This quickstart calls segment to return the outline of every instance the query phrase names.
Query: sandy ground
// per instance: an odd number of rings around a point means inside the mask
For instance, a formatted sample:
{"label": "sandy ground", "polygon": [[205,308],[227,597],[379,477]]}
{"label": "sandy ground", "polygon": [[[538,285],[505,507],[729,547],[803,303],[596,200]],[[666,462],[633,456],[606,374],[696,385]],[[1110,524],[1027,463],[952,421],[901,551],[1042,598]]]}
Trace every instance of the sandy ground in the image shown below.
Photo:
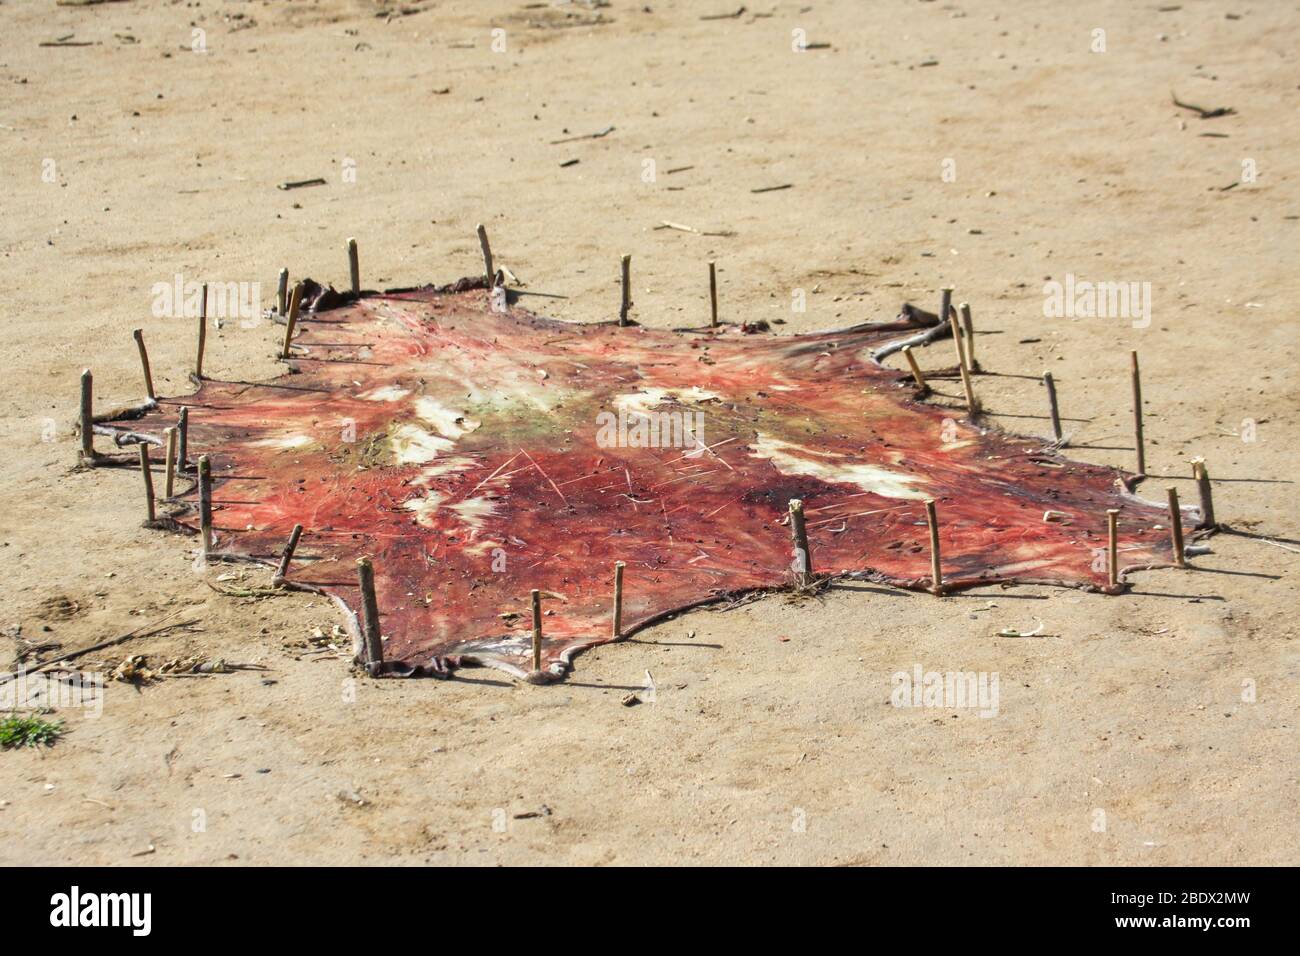
{"label": "sandy ground", "polygon": [[[1297,83],[1300,10],[1293,2],[777,2],[717,20],[740,3],[422,3],[384,19],[377,3],[129,2],[77,7],[11,0],[0,5],[0,301],[4,454],[0,461],[0,598],[4,667],[29,642],[59,644],[34,660],[92,644],[170,615],[199,625],[84,658],[108,667],[132,653],[156,663],[188,653],[266,665],[267,671],[107,687],[101,716],[63,707],[69,733],[51,750],[0,753],[0,862],[24,864],[402,863],[1293,864],[1297,863],[1296,451]],[[302,650],[313,628],[340,621],[319,597],[231,598],[213,592],[183,539],[141,528],[141,489],[131,471],[74,471],[77,376],[89,364],[104,404],[142,396],[132,328],[145,330],[159,392],[183,395],[194,348],[193,322],[151,314],[153,283],[185,279],[259,282],[269,303],[278,269],[345,283],[344,237],[358,236],[366,285],[448,281],[478,269],[477,222],[487,223],[499,258],[532,290],[566,297],[524,303],[565,319],[608,319],[617,307],[619,253],[633,253],[637,319],[662,328],[707,316],[706,260],[718,259],[724,318],[785,319],[789,333],[891,317],[904,299],[935,307],[937,286],[953,284],[977,317],[980,396],[1003,428],[1045,434],[1041,370],[1053,370],[1079,459],[1132,467],[1127,350],[1141,351],[1147,400],[1148,497],[1162,500],[1169,475],[1190,504],[1189,457],[1207,456],[1222,521],[1287,543],[1220,535],[1193,571],[1144,573],[1124,597],[1023,587],[942,599],[850,584],[798,605],[776,596],[726,613],[700,611],[581,657],[568,683],[534,688],[479,670],[450,682],[353,681],[343,660]],[[1064,278],[1151,283],[1152,319],[1044,317],[1043,283]],[[891,706],[891,674],[914,669],[998,674],[999,712]],[[211,374],[276,375],[272,332],[229,322],[208,336]],[[621,706],[649,670],[658,684],[654,702]],[[1237,112],[1208,120],[1170,104],[1170,90],[1191,104]],[[276,184],[320,176],[327,185],[284,192]],[[1044,637],[997,637],[1042,620]],[[792,50],[793,30],[830,49]],[[551,143],[614,126],[603,138]]]}

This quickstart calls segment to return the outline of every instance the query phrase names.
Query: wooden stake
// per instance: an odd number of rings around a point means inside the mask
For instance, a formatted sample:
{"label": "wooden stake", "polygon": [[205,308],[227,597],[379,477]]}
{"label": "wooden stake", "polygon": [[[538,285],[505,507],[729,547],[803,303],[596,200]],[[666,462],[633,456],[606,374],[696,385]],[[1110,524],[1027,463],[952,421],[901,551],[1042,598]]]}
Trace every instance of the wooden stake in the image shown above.
{"label": "wooden stake", "polygon": [[1167,492],[1170,517],[1173,549],[1176,565],[1181,568],[1187,567],[1181,513],[1177,491],[1175,487],[1169,485]]}
{"label": "wooden stake", "polygon": [[96,457],[93,442],[93,376],[91,370],[88,368],[83,370],[81,377],[80,408],[81,454],[82,461],[86,463],[93,463]]}
{"label": "wooden stake", "polygon": [[621,300],[618,323],[621,327],[629,324],[628,315],[632,303],[630,287],[630,265],[631,257],[628,253],[621,256]]}
{"label": "wooden stake", "polygon": [[203,380],[203,364],[206,341],[206,335],[208,286],[205,282],[202,286],[198,330],[198,341],[195,368],[195,378]]}
{"label": "wooden stake", "polygon": [[936,595],[944,594],[942,578],[940,544],[935,499],[926,499],[925,506],[930,543],[932,572],[932,583],[931,592]]}
{"label": "wooden stake", "polygon": [[279,273],[277,288],[277,312],[281,317],[286,316],[288,292],[288,281],[289,273],[287,268],[282,268]]}
{"label": "wooden stake", "polygon": [[164,433],[166,438],[165,467],[165,499],[171,499],[174,495],[174,482],[176,470],[176,462],[178,447],[178,430],[176,426],[165,428]]}
{"label": "wooden stake", "polygon": [[361,289],[360,287],[359,264],[357,242],[355,238],[349,238],[347,241],[347,251],[349,262],[351,289],[352,294],[359,297]]}
{"label": "wooden stake", "polygon": [[200,524],[202,553],[205,559],[211,554],[213,539],[211,496],[212,492],[210,464],[208,456],[204,455],[199,458],[198,465],[200,512]]}
{"label": "wooden stake", "polygon": [[946,323],[948,322],[952,311],[951,301],[953,289],[952,287],[941,287],[941,305],[938,316],[940,321]]}
{"label": "wooden stake", "polygon": [[541,594],[539,590],[534,589],[530,591],[533,623],[532,638],[532,668],[534,672],[540,671],[542,664],[542,627],[541,604]]}
{"label": "wooden stake", "polygon": [[961,328],[956,313],[951,312],[948,320],[955,343],[960,374],[970,417],[975,418],[980,413],[980,406],[974,394],[972,381],[963,346]]}
{"label": "wooden stake", "polygon": [[1134,419],[1136,454],[1136,475],[1146,475],[1144,445],[1142,397],[1138,356],[1137,351],[1131,351],[1131,373],[1134,409]]}
{"label": "wooden stake", "polygon": [[1044,371],[1042,378],[1043,383],[1046,388],[1049,402],[1049,410],[1054,438],[1060,444],[1063,440],[1063,433],[1059,413],[1058,400],[1053,377],[1051,371]]}
{"label": "wooden stake", "polygon": [[286,329],[283,342],[281,359],[289,359],[291,355],[291,342],[297,321],[304,289],[303,285],[300,281],[294,286],[290,301],[289,309],[286,321]]}
{"label": "wooden stake", "polygon": [[614,564],[615,573],[614,582],[614,603],[613,614],[612,637],[616,640],[622,637],[623,588],[624,562],[619,561]]}
{"label": "wooden stake", "polygon": [[183,473],[187,468],[188,438],[188,406],[182,406],[178,418],[177,432],[178,436],[177,470]]}
{"label": "wooden stake", "polygon": [[147,523],[152,524],[156,519],[154,492],[148,446],[146,442],[139,442],[138,447],[139,461],[144,484],[147,508]]}
{"label": "wooden stake", "polygon": [[915,382],[922,393],[928,392],[929,390],[919,365],[909,346],[904,346],[901,351],[908,363]]}
{"label": "wooden stake", "polygon": [[483,257],[486,280],[489,288],[493,287],[495,272],[493,265],[493,258],[485,226],[482,224],[477,224],[476,231],[481,247]]}
{"label": "wooden stake", "polygon": [[1213,528],[1217,525],[1212,498],[1212,490],[1207,468],[1203,459],[1198,458],[1193,460],[1193,475],[1197,482],[1200,501],[1200,519],[1196,525],[1197,529]]}
{"label": "wooden stake", "polygon": [[718,317],[717,282],[716,277],[716,262],[711,260],[708,264],[709,268],[710,301],[711,309],[711,326],[716,328],[719,324]]}
{"label": "wooden stake", "polygon": [[964,328],[966,345],[966,353],[968,368],[972,371],[979,371],[979,365],[975,357],[973,321],[969,304],[964,302],[958,306]]}
{"label": "wooden stake", "polygon": [[1107,509],[1108,541],[1107,563],[1108,571],[1108,581],[1111,589],[1116,589],[1119,584],[1117,545],[1117,530],[1119,509]]}
{"label": "wooden stake", "polygon": [[145,381],[147,398],[152,401],[157,400],[152,379],[149,358],[141,329],[135,329],[132,333],[138,347]]}
{"label": "wooden stake", "polygon": [[273,583],[277,583],[286,579],[288,570],[303,530],[301,524],[295,524],[293,527],[276,572],[273,578]]}
{"label": "wooden stake", "polygon": [[362,629],[364,658],[362,662],[372,676],[378,671],[383,663],[384,655],[380,630],[379,613],[375,589],[373,565],[368,557],[357,560],[359,582],[362,598]]}
{"label": "wooden stake", "polygon": [[812,581],[812,565],[802,500],[798,499],[791,499],[788,505],[791,531],[795,552],[796,579],[800,587],[807,587]]}

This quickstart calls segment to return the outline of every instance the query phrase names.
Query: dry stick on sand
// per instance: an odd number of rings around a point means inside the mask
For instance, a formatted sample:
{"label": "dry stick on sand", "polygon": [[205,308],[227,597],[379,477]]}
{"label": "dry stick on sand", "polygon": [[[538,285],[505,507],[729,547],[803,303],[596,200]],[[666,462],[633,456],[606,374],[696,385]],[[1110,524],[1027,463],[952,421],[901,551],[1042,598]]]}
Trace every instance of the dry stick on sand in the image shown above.
{"label": "dry stick on sand", "polygon": [[359,296],[361,291],[360,287],[359,264],[357,242],[355,238],[349,238],[347,241],[347,251],[349,262],[350,283],[351,293],[355,296]]}
{"label": "dry stick on sand", "polygon": [[923,393],[928,393],[929,389],[918,363],[909,346],[904,346],[901,351],[907,361],[914,379],[919,389]]}
{"label": "dry stick on sand", "polygon": [[476,226],[476,231],[480,244],[484,261],[485,277],[490,288],[493,284],[495,273],[493,266],[493,258],[485,226],[481,223]]}
{"label": "dry stick on sand", "polygon": [[941,565],[941,557],[938,525],[935,500],[926,498],[925,503],[926,514],[930,543],[932,570],[932,583],[931,592],[936,595],[944,594],[943,587]]}
{"label": "dry stick on sand", "polygon": [[283,360],[291,357],[291,343],[299,312],[304,291],[303,283],[299,282],[294,286],[290,301],[289,309],[286,321],[286,327],[281,356]]}
{"label": "dry stick on sand", "polygon": [[91,370],[88,368],[83,370],[81,377],[80,401],[81,461],[88,464],[93,463],[96,457],[93,444],[93,376]]}
{"label": "dry stick on sand", "polygon": [[708,262],[709,270],[710,302],[711,310],[711,327],[718,327],[718,303],[717,290],[716,267],[716,262],[711,260]]}
{"label": "dry stick on sand", "polygon": [[1213,528],[1217,525],[1212,498],[1212,490],[1207,468],[1203,458],[1193,459],[1193,476],[1197,482],[1200,501],[1200,507],[1201,515],[1197,525],[1197,529]]}
{"label": "dry stick on sand", "polygon": [[151,401],[157,401],[152,378],[149,358],[143,336],[142,330],[137,328],[132,333],[139,351],[146,388],[147,398]]}
{"label": "dry stick on sand", "polygon": [[629,325],[628,316],[632,302],[630,288],[630,263],[631,257],[628,253],[621,256],[621,300],[618,323],[621,327]]}
{"label": "dry stick on sand", "polygon": [[612,637],[616,640],[622,637],[623,590],[624,562],[619,561],[614,564],[615,573],[614,582],[614,597],[612,631]]}
{"label": "dry stick on sand", "polygon": [[1058,401],[1053,377],[1051,371],[1044,371],[1042,378],[1043,383],[1046,388],[1049,402],[1049,412],[1055,441],[1063,444],[1063,434],[1059,412]]}
{"label": "dry stick on sand", "polygon": [[198,338],[194,377],[200,382],[203,378],[203,364],[206,341],[207,309],[207,300],[208,284],[204,283],[201,290],[201,297],[198,324]]}
{"label": "dry stick on sand", "polygon": [[794,548],[796,579],[799,587],[803,588],[808,587],[812,580],[812,565],[802,500],[798,499],[791,499],[788,504],[790,525]]}
{"label": "dry stick on sand", "polygon": [[283,317],[286,315],[288,291],[288,283],[289,273],[287,268],[282,268],[279,273],[277,287],[277,293],[276,304],[277,314]]}
{"label": "dry stick on sand", "polygon": [[[182,612],[178,610],[158,620],[154,625],[144,625],[118,637],[70,652],[42,663],[24,673],[31,674],[38,673],[55,665],[101,650],[123,643],[127,640],[152,636],[174,629],[191,626],[199,622],[197,618],[166,625],[162,623]],[[18,673],[0,674],[0,685],[16,678]]]}
{"label": "dry stick on sand", "polygon": [[198,465],[201,540],[202,556],[206,559],[211,553],[213,538],[211,498],[211,475],[209,457],[205,455],[199,458]]}
{"label": "dry stick on sand", "polygon": [[357,561],[359,583],[362,597],[362,630],[364,658],[362,662],[372,677],[379,671],[383,663],[383,651],[379,620],[379,613],[374,583],[374,572],[372,563],[369,558],[362,558]]}
{"label": "dry stick on sand", "polygon": [[1108,536],[1107,565],[1109,586],[1113,590],[1117,588],[1119,583],[1118,563],[1117,530],[1119,509],[1107,509],[1107,516]]}
{"label": "dry stick on sand", "polygon": [[147,442],[140,442],[137,446],[140,466],[144,485],[147,509],[147,524],[153,524],[156,519],[155,500],[148,446]]}
{"label": "dry stick on sand", "polygon": [[532,627],[532,659],[533,671],[538,673],[541,669],[542,651],[542,627],[541,604],[541,592],[536,589],[530,590],[533,629]]}
{"label": "dry stick on sand", "polygon": [[1171,528],[1173,550],[1176,564],[1181,568],[1187,567],[1181,513],[1177,490],[1174,486],[1168,486],[1167,491]]}
{"label": "dry stick on sand", "polygon": [[276,572],[273,578],[273,584],[279,584],[287,578],[287,573],[303,530],[302,524],[295,524],[293,527]]}
{"label": "dry stick on sand", "polygon": [[174,490],[178,444],[178,429],[174,426],[164,429],[165,441],[165,470],[164,499],[171,499],[174,494]]}
{"label": "dry stick on sand", "polygon": [[1133,396],[1136,455],[1136,475],[1146,475],[1145,462],[1142,405],[1142,397],[1138,356],[1137,351],[1131,351],[1131,375]]}

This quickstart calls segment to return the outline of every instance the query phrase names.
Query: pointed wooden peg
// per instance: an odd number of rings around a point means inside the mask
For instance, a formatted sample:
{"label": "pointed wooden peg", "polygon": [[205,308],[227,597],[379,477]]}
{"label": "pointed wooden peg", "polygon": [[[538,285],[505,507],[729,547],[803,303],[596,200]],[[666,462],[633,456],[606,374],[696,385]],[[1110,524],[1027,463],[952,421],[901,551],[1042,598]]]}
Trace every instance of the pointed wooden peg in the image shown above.
{"label": "pointed wooden peg", "polygon": [[796,574],[796,580],[799,587],[806,587],[813,581],[812,565],[802,500],[798,499],[791,499],[788,504],[789,519],[794,549],[794,566]]}
{"label": "pointed wooden peg", "polygon": [[631,257],[628,253],[621,256],[621,301],[618,322],[620,326],[629,326],[629,312],[632,304],[630,284],[630,265]]}
{"label": "pointed wooden peg", "polygon": [[1044,371],[1042,381],[1047,391],[1049,403],[1049,411],[1054,439],[1058,444],[1063,443],[1064,438],[1060,419],[1058,402],[1054,379],[1050,371]]}
{"label": "pointed wooden peg", "polygon": [[276,306],[277,314],[284,318],[287,312],[288,284],[289,273],[287,268],[282,268],[278,276]]}
{"label": "pointed wooden peg", "polygon": [[156,517],[154,490],[148,446],[146,442],[140,442],[137,447],[141,472],[145,491],[146,505],[146,524],[154,524]]}
{"label": "pointed wooden peg", "polygon": [[82,463],[93,464],[96,458],[93,442],[93,376],[91,370],[88,368],[83,370],[80,381],[80,439],[81,447],[80,456]]}
{"label": "pointed wooden peg", "polygon": [[1206,464],[1203,458],[1195,458],[1193,462],[1193,475],[1197,482],[1200,501],[1200,518],[1196,526],[1197,529],[1204,529],[1213,528],[1217,525],[1212,497],[1212,489]]}
{"label": "pointed wooden peg", "polygon": [[361,289],[360,282],[358,253],[357,242],[355,238],[348,238],[347,243],[347,251],[349,262],[350,286],[352,295],[359,297]]}
{"label": "pointed wooden peg", "polygon": [[618,641],[622,636],[623,592],[624,562],[619,561],[614,564],[614,598],[612,632],[612,638]]}
{"label": "pointed wooden peg", "polygon": [[207,317],[208,283],[203,283],[201,290],[200,312],[198,320],[198,337],[194,376],[198,380],[203,380],[203,367],[207,329]]}
{"label": "pointed wooden peg", "polygon": [[968,368],[972,373],[980,370],[979,364],[975,357],[974,336],[973,322],[969,303],[963,302],[958,306],[965,335],[966,355]]}
{"label": "pointed wooden peg", "polygon": [[171,499],[174,495],[174,491],[178,445],[178,427],[172,426],[164,430],[166,442],[165,447],[165,499]]}
{"label": "pointed wooden peg", "polygon": [[1146,475],[1144,445],[1142,395],[1138,357],[1137,351],[1131,351],[1131,377],[1133,397],[1134,428],[1136,451],[1136,475]]}
{"label": "pointed wooden peg", "polygon": [[189,410],[188,406],[182,406],[178,418],[177,433],[178,437],[177,470],[184,473],[188,467],[188,426]]}
{"label": "pointed wooden peg", "polygon": [[484,264],[484,273],[489,289],[493,286],[495,271],[493,265],[493,258],[485,226],[481,223],[476,226],[476,232],[480,243]]}
{"label": "pointed wooden peg", "polygon": [[712,260],[708,262],[709,270],[710,301],[711,313],[711,327],[716,327],[719,325],[718,314],[718,303],[716,269],[716,263]]}
{"label": "pointed wooden peg", "polygon": [[212,553],[213,539],[212,506],[212,489],[210,463],[207,455],[199,457],[198,466],[200,514],[200,525],[202,556],[206,559]]}
{"label": "pointed wooden peg", "polygon": [[134,329],[132,335],[138,347],[146,388],[147,398],[151,401],[157,401],[152,378],[149,358],[141,329]]}
{"label": "pointed wooden peg", "polygon": [[932,577],[931,593],[941,596],[944,592],[941,564],[941,557],[939,533],[935,499],[925,499],[925,506],[931,553]]}
{"label": "pointed wooden peg", "polygon": [[911,373],[918,388],[922,394],[929,393],[929,388],[917,361],[912,351],[910,346],[903,346],[901,350],[910,368]]}
{"label": "pointed wooden peg", "polygon": [[1172,486],[1168,486],[1167,491],[1172,540],[1172,546],[1176,565],[1181,568],[1187,567],[1181,512],[1177,490]]}
{"label": "pointed wooden peg", "polygon": [[1107,509],[1107,521],[1108,538],[1107,559],[1108,582],[1111,591],[1119,588],[1118,548],[1117,544],[1118,536],[1118,509]]}
{"label": "pointed wooden peg", "polygon": [[540,590],[534,589],[530,591],[532,616],[532,670],[540,673],[542,666],[542,627],[541,594]]}
{"label": "pointed wooden peg", "polygon": [[291,295],[289,308],[286,323],[286,328],[282,348],[281,359],[289,359],[291,355],[291,344],[297,322],[304,290],[303,283],[299,282],[294,287]]}
{"label": "pointed wooden peg", "polygon": [[384,655],[379,618],[379,612],[375,588],[373,564],[368,557],[357,560],[358,576],[362,600],[362,664],[373,677],[381,670],[384,660]]}
{"label": "pointed wooden peg", "polygon": [[289,567],[300,539],[303,530],[301,524],[294,524],[292,530],[273,579],[273,583],[280,583],[286,579]]}

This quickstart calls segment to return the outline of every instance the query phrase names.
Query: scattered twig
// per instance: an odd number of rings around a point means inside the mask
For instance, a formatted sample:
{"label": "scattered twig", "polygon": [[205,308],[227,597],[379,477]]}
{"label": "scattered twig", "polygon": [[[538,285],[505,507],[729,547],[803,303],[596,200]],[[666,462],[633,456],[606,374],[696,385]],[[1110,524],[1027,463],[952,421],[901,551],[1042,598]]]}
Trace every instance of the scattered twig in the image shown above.
{"label": "scattered twig", "polygon": [[[100,650],[123,643],[131,639],[152,636],[168,631],[197,624],[199,619],[195,619],[169,624],[162,623],[182,612],[178,610],[160,620],[153,626],[146,625],[120,636],[88,647],[73,651],[43,663],[28,673],[38,673],[57,664]],[[15,679],[17,674],[0,674],[0,684]],[[151,629],[144,630],[147,626]]]}
{"label": "scattered twig", "polygon": [[742,6],[733,12],[714,14],[702,15],[698,18],[703,21],[710,21],[730,19],[736,19],[742,16],[746,11],[746,7]]}
{"label": "scattered twig", "polygon": [[582,140],[603,138],[605,136],[614,131],[615,127],[611,125],[599,131],[594,133],[568,137],[551,141],[551,145],[555,145]]}
{"label": "scattered twig", "polygon": [[277,188],[281,190],[291,190],[299,188],[321,185],[325,185],[327,181],[323,178],[315,178],[311,179],[298,181],[288,181],[280,183]]}
{"label": "scattered twig", "polygon": [[1174,105],[1197,113],[1200,119],[1207,119],[1216,118],[1221,116],[1232,115],[1236,113],[1235,109],[1231,107],[1221,107],[1213,109],[1209,109],[1180,101],[1175,94],[1171,90],[1171,98]]}
{"label": "scattered twig", "polygon": [[784,184],[756,188],[749,190],[753,194],[757,194],[788,189],[793,187],[793,183],[788,183]]}

